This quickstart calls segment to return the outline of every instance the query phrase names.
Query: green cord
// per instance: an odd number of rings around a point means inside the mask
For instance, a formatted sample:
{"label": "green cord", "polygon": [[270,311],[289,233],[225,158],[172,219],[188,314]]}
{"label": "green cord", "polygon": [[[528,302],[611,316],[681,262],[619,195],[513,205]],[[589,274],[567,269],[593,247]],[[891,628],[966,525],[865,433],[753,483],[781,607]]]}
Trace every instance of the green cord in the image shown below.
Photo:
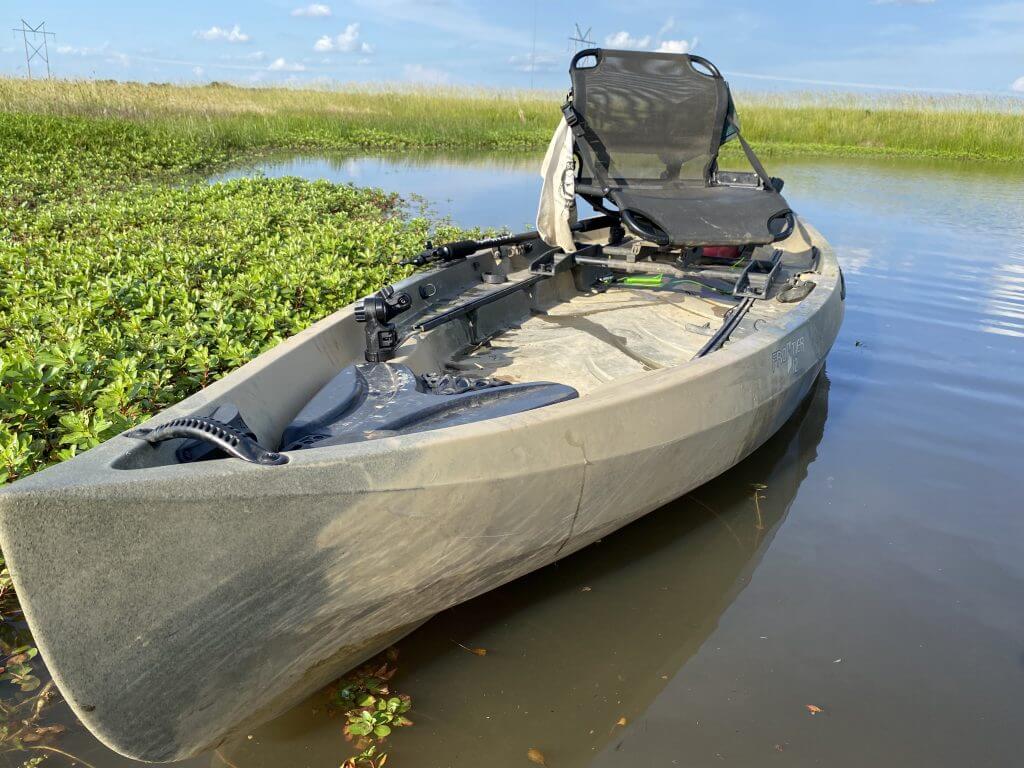
{"label": "green cord", "polygon": [[643,276],[630,276],[621,278],[618,282],[623,285],[648,286],[660,286],[663,281],[663,275],[645,275]]}
{"label": "green cord", "polygon": [[[661,287],[664,283],[665,275],[644,275],[640,276],[631,276],[620,278],[615,281],[616,284],[627,286],[650,287]],[[733,295],[730,291],[722,290],[711,285],[688,279],[674,278],[670,278],[668,284],[687,283],[725,295]]]}

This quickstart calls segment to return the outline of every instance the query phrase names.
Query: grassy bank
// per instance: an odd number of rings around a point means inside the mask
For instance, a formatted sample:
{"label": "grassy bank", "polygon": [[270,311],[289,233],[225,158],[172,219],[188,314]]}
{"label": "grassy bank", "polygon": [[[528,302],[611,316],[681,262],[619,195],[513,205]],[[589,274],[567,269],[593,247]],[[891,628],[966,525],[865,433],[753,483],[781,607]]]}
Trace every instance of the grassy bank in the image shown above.
{"label": "grassy bank", "polygon": [[[0,103],[11,113],[123,121],[142,127],[163,143],[200,144],[207,153],[231,153],[282,147],[383,150],[431,149],[541,150],[558,118],[559,93],[394,89],[307,90],[242,88],[225,85],[199,86],[146,85],[88,81],[33,81],[0,79]],[[763,153],[903,156],[1024,162],[1024,107],[1019,99],[930,98],[910,96],[868,99],[836,96],[770,97],[740,94],[738,98],[745,134]]]}

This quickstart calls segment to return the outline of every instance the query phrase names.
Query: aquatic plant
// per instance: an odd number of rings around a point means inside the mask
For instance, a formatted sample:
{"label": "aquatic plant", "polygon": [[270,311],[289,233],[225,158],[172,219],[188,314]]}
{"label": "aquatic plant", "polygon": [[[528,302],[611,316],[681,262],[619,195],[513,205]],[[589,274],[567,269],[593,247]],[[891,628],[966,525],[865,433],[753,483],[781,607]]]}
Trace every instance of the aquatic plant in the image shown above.
{"label": "aquatic plant", "polygon": [[341,768],[380,768],[387,762],[388,754],[381,749],[394,729],[414,725],[405,715],[411,707],[411,698],[403,694],[392,694],[389,682],[398,670],[394,665],[398,655],[398,648],[392,648],[349,673],[337,683],[331,697],[331,706],[345,716],[344,735],[360,752],[346,760]]}

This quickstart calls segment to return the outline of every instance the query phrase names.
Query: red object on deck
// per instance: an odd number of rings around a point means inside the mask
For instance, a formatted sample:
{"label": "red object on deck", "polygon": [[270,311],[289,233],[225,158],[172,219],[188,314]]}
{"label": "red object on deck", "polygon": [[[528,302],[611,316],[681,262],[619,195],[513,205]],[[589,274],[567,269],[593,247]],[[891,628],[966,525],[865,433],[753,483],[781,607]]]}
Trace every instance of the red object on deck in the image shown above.
{"label": "red object on deck", "polygon": [[738,259],[740,255],[740,249],[735,246],[704,246],[702,250],[703,256],[709,258],[734,259]]}

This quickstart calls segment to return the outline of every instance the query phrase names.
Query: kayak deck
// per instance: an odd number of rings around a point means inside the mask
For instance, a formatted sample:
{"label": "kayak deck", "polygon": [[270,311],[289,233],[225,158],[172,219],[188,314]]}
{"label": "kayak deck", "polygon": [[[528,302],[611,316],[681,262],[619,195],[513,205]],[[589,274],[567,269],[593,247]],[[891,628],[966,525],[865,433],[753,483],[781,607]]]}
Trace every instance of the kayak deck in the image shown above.
{"label": "kayak deck", "polygon": [[573,387],[583,396],[603,384],[628,375],[675,366],[692,359],[722,321],[724,313],[737,303],[730,298],[715,299],[695,293],[692,287],[644,289],[612,285],[605,290],[578,294],[566,301],[536,309],[521,323],[493,336],[485,343],[453,357],[449,366],[462,372],[515,382],[535,380],[556,381]]}

